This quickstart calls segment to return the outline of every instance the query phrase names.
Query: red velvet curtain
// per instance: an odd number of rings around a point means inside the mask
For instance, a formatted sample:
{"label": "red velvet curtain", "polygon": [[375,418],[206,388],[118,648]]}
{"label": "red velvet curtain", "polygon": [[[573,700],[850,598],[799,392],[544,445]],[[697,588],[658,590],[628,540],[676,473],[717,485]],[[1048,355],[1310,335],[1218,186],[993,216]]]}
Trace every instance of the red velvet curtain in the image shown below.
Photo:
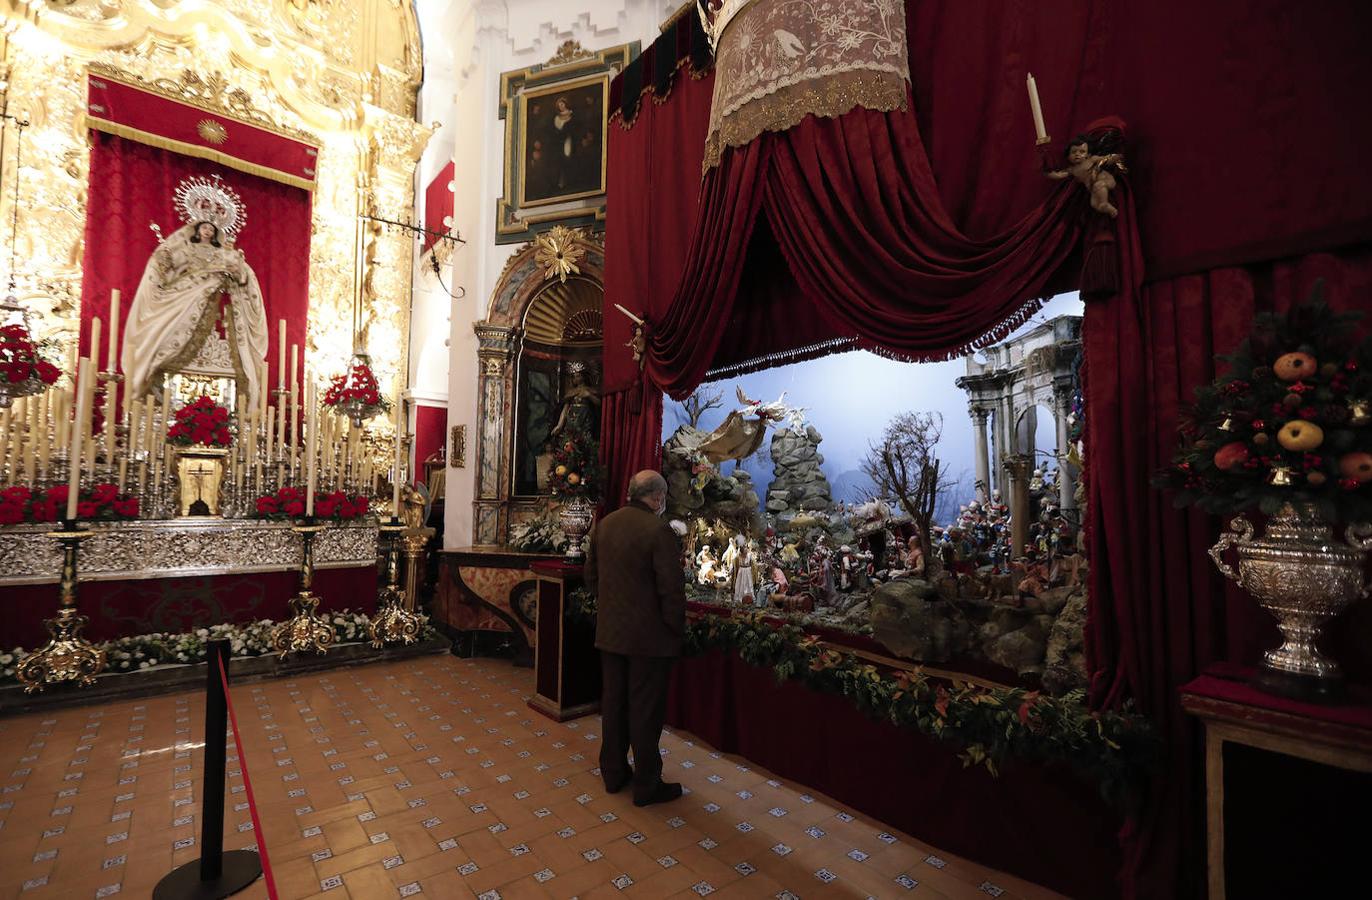
{"label": "red velvet curtain", "polygon": [[[215,163],[92,130],[90,185],[84,241],[81,354],[89,353],[89,320],[100,316],[108,335],[111,288],[122,290],[121,319],[126,319],[145,267],[158,241],[148,224],[156,222],[166,236],[183,224],[174,209],[174,193],[181,180],[192,175],[217,175],[240,195],[246,208],[246,224],[235,242],[261,283],[269,326],[268,385],[276,385],[278,318],[287,320],[287,343],[299,344],[304,352],[307,320],[311,222],[311,199],[308,191],[233,170]],[[106,337],[102,336],[101,360],[107,353]]]}
{"label": "red velvet curtain", "polygon": [[[1109,707],[1132,698],[1169,738],[1165,777],[1154,780],[1140,829],[1126,845],[1126,883],[1140,897],[1195,895],[1204,881],[1205,850],[1204,775],[1199,727],[1180,709],[1178,689],[1215,661],[1257,664],[1262,649],[1278,644],[1275,626],[1254,601],[1222,579],[1206,555],[1222,525],[1213,517],[1172,507],[1169,496],[1148,487],[1148,476],[1167,464],[1176,448],[1178,420],[1195,387],[1215,377],[1214,355],[1230,351],[1248,333],[1256,311],[1282,311],[1307,296],[1316,278],[1325,280],[1325,296],[1335,308],[1366,310],[1372,291],[1372,244],[1356,248],[1272,263],[1218,269],[1149,284],[1135,303],[1125,300],[1088,306],[1083,335],[1087,354],[1089,526],[1092,530],[1091,610],[1087,630],[1093,704]],[[1351,633],[1342,621],[1341,657],[1353,677],[1369,676],[1366,613]]]}

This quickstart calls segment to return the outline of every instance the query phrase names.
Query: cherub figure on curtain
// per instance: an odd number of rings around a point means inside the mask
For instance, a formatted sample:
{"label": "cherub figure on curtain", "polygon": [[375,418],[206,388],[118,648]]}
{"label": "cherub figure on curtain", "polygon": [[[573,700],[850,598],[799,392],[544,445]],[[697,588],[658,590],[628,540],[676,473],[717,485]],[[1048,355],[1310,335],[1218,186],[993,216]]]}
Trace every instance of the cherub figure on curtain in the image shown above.
{"label": "cherub figure on curtain", "polygon": [[1115,152],[1104,152],[1105,148],[1093,147],[1091,139],[1085,135],[1078,135],[1066,148],[1066,168],[1046,172],[1047,177],[1054,180],[1074,178],[1086,188],[1090,197],[1090,204],[1093,209],[1115,219],[1119,211],[1110,201],[1110,193],[1118,185],[1111,170],[1122,174],[1127,172],[1122,154]]}

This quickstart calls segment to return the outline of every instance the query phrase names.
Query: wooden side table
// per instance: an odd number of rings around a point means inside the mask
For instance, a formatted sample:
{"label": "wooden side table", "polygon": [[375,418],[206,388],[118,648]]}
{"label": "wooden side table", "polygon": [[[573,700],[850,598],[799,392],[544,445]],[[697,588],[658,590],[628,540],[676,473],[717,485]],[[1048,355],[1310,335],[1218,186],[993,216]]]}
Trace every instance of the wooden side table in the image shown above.
{"label": "wooden side table", "polygon": [[1210,900],[1224,900],[1226,888],[1225,859],[1225,779],[1224,744],[1229,742],[1357,773],[1372,773],[1372,698],[1351,693],[1349,705],[1333,706],[1315,705],[1267,694],[1248,684],[1253,670],[1230,665],[1214,666],[1181,689],[1182,708],[1202,721],[1205,732],[1208,888]]}
{"label": "wooden side table", "polygon": [[601,686],[599,657],[594,645],[594,631],[588,624],[568,620],[566,615],[571,593],[582,584],[582,567],[559,560],[532,562],[528,568],[537,576],[537,614],[535,652],[535,693],[528,703],[531,708],[559,722],[598,712]]}

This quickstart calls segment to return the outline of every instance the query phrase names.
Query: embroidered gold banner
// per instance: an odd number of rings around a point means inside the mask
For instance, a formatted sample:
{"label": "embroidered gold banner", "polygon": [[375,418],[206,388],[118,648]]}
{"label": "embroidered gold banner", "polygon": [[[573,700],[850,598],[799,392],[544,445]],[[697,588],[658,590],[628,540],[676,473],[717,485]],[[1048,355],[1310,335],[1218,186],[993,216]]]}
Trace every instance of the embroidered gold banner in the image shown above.
{"label": "embroidered gold banner", "polygon": [[705,170],[717,164],[725,147],[745,145],[765,131],[784,131],[809,115],[836,117],[858,106],[886,111],[905,107],[909,76],[903,3],[893,0],[755,0],[729,23],[716,48],[715,80],[710,123],[704,159]]}

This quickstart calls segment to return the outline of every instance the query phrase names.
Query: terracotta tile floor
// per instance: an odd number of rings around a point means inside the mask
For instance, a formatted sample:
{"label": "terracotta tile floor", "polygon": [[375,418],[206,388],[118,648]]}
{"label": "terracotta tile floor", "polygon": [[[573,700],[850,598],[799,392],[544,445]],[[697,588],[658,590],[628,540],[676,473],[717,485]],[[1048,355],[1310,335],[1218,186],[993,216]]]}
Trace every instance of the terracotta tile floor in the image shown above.
{"label": "terracotta tile floor", "polygon": [[[558,726],[527,708],[533,673],[496,660],[463,660],[444,656],[336,670],[318,675],[234,687],[233,695],[270,859],[281,898],[390,898],[417,895],[446,898],[695,897],[966,897],[1049,898],[1057,894],[951,856],[757,769],[675,734],[664,735],[665,775],[691,791],[676,803],[636,810],[627,795],[605,796],[596,770],[599,719],[593,716]],[[0,897],[55,898],[147,897],[167,870],[197,857],[203,694],[190,693],[0,720]],[[230,740],[225,847],[253,847],[252,827],[236,751]],[[239,896],[266,897],[261,880]]]}

